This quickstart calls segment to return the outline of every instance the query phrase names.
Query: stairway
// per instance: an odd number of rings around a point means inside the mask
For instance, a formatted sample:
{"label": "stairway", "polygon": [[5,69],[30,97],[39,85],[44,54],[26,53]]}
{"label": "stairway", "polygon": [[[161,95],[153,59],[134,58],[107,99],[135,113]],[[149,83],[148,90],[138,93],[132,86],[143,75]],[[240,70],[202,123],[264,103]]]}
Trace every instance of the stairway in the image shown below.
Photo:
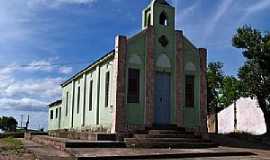
{"label": "stairway", "polygon": [[40,144],[52,147],[61,151],[69,151],[69,149],[82,148],[126,148],[126,144],[123,142],[117,141],[103,140],[95,141],[72,139],[62,138],[52,137],[44,135],[35,135],[30,139],[26,139],[34,142]]}
{"label": "stairway", "polygon": [[194,133],[188,132],[187,132],[182,128],[172,128],[166,129],[164,128],[160,129],[153,128],[155,129],[151,129],[144,133],[138,133],[133,135],[133,138],[125,138],[124,140],[127,146],[127,147],[134,148],[188,148],[208,148],[217,147],[217,145],[208,141],[202,140],[201,137],[195,136]]}

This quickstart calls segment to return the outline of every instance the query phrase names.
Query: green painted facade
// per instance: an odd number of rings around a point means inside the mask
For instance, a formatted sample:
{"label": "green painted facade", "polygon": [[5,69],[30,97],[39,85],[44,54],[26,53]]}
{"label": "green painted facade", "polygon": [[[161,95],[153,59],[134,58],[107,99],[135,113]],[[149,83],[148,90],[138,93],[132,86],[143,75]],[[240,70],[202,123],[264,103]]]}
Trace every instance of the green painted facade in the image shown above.
{"label": "green painted facade", "polygon": [[[144,126],[145,122],[145,74],[147,48],[146,37],[146,30],[148,26],[152,26],[154,30],[154,53],[155,71],[170,73],[171,79],[171,104],[170,108],[171,116],[170,124],[176,124],[176,94],[175,87],[176,80],[175,75],[176,57],[176,40],[175,17],[175,8],[169,5],[160,4],[153,1],[142,11],[142,31],[134,36],[128,39],[126,63],[126,76],[125,101],[126,121],[128,126]],[[49,130],[65,129],[76,130],[91,130],[96,131],[100,130],[110,132],[113,124],[113,114],[114,108],[111,97],[116,91],[112,88],[113,80],[113,76],[116,71],[113,64],[115,59],[113,51],[76,75],[62,85],[62,89],[61,120],[57,126],[59,119],[49,119]],[[188,107],[184,106],[183,110],[184,120],[184,127],[189,128],[198,128],[200,124],[200,65],[198,49],[185,37],[183,37],[184,51],[184,60],[185,72],[183,76],[190,75],[195,75],[194,107]],[[140,70],[140,98],[139,103],[127,103],[128,68],[135,68]],[[106,74],[110,72],[108,106],[105,105],[106,83]],[[166,15],[166,25],[160,25],[160,14]],[[91,81],[93,82],[92,95],[92,106],[90,106],[90,85]],[[168,44],[163,46],[159,38],[165,36],[167,40]],[[77,93],[80,86],[80,94]],[[49,109],[55,109],[56,106]]]}
{"label": "green painted facade", "polygon": [[[200,61],[198,49],[192,45],[192,44],[189,40],[184,37],[184,43],[185,63],[185,75],[193,75],[195,78],[195,88],[194,95],[195,99],[194,104],[195,104],[193,108],[191,107],[185,106],[184,109],[184,123],[185,127],[190,128],[195,128],[199,126],[200,122]],[[193,64],[194,66],[194,68],[190,66],[189,65],[189,64]]]}

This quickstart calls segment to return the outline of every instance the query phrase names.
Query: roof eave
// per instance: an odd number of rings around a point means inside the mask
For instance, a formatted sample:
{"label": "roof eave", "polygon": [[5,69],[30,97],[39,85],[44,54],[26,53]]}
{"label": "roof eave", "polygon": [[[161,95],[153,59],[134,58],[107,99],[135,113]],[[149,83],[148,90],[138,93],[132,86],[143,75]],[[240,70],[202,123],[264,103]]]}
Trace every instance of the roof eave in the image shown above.
{"label": "roof eave", "polygon": [[57,105],[62,104],[62,100],[58,100],[48,105],[49,108],[53,107]]}
{"label": "roof eave", "polygon": [[109,52],[94,62],[79,72],[73,76],[72,77],[61,84],[61,87],[65,87],[66,86],[70,83],[75,79],[79,77],[83,74],[91,69],[97,65],[101,63],[109,58],[113,55],[114,55],[115,50],[113,50]]}

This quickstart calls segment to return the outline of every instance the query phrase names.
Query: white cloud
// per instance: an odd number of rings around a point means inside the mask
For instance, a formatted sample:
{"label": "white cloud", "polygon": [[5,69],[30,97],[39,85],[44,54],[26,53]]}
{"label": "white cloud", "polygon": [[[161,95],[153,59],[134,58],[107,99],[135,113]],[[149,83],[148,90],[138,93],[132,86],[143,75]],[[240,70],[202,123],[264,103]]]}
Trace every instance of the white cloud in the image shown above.
{"label": "white cloud", "polygon": [[0,69],[0,80],[3,80],[9,78],[11,73],[15,70],[15,69],[14,65],[9,65]]}
{"label": "white cloud", "polygon": [[[54,30],[51,28],[57,28],[58,26],[57,24],[51,25],[50,19],[53,19],[49,17],[44,18],[40,18],[40,12],[46,9],[50,8],[54,8],[58,9],[60,6],[69,5],[89,5],[94,4],[96,0],[2,0],[0,3],[0,30],[1,36],[0,40],[1,52],[5,48],[9,50],[16,50],[16,46],[20,46],[22,44],[25,46],[29,45],[34,46],[38,48],[49,48],[50,52],[55,52],[54,46],[59,46],[59,44],[55,42],[50,42],[52,41],[43,36],[38,35],[44,35],[45,31],[47,35],[47,30]],[[42,27],[40,22],[40,21],[42,21]]]}
{"label": "white cloud", "polygon": [[61,88],[59,84],[64,81],[63,80],[62,78],[45,78],[45,79],[25,80],[21,81],[17,81],[8,85],[3,91],[2,89],[2,94],[3,94],[10,97],[13,96],[23,95],[24,96],[33,96],[46,97],[49,99],[53,98],[54,97],[59,97],[61,94]]}
{"label": "white cloud", "polygon": [[[12,64],[7,66],[0,69],[0,81],[1,79],[0,88],[1,92],[0,93],[0,109],[7,108],[13,109],[12,108],[13,105],[16,109],[23,110],[29,110],[40,111],[44,110],[44,105],[49,103],[61,97],[61,88],[60,84],[65,80],[60,76],[54,78],[50,78],[50,73],[54,74],[57,73],[62,75],[65,74],[70,74],[73,68],[69,67],[58,66],[47,60],[40,60],[38,61],[34,61],[26,65],[20,65]],[[41,77],[37,78],[32,77],[33,74],[38,73],[43,73],[49,74],[45,77]],[[21,76],[17,76],[18,73],[25,76],[27,78],[22,78]]]}
{"label": "white cloud", "polygon": [[27,98],[16,99],[6,98],[0,98],[0,103],[1,109],[10,109],[21,110],[36,111],[40,111],[45,110],[48,103],[46,102],[35,99]]}
{"label": "white cloud", "polygon": [[29,28],[27,28],[25,23],[32,20],[35,15],[35,14],[28,9],[24,1],[9,0],[7,1],[1,1],[0,4],[0,31],[1,35],[0,44],[2,43],[6,44],[7,43],[15,43],[19,41],[24,41],[29,39],[32,35],[33,31]]}
{"label": "white cloud", "polygon": [[259,0],[261,1],[256,2],[258,3],[252,4],[247,8],[245,9],[245,13],[241,19],[241,23],[242,22],[245,20],[251,15],[266,9],[269,8],[270,8],[270,0]]}
{"label": "white cloud", "polygon": [[251,6],[248,8],[247,9],[247,13],[249,14],[253,13],[266,9],[270,7],[270,1],[268,0],[262,0],[256,3],[256,4]]}
{"label": "white cloud", "polygon": [[205,38],[207,38],[210,34],[214,32],[215,28],[220,20],[227,12],[231,7],[234,1],[235,0],[223,0],[221,4],[218,7],[216,11],[216,12],[213,17],[211,17],[206,28],[205,34]]}
{"label": "white cloud", "polygon": [[46,72],[54,72],[64,74],[69,74],[73,71],[72,67],[58,65],[53,63],[51,60],[40,60],[36,61],[36,60],[28,64],[23,65],[13,64],[5,66],[1,69],[0,70],[0,80],[10,76],[9,75],[17,71],[24,72],[35,72],[39,71]]}
{"label": "white cloud", "polygon": [[55,0],[56,2],[61,3],[76,3],[83,4],[96,2],[96,0]]}
{"label": "white cloud", "polygon": [[23,68],[21,68],[27,71],[46,71],[48,72],[53,71],[54,67],[55,66],[52,66],[51,62],[46,60],[41,60],[37,61],[34,61],[32,62],[28,65]]}
{"label": "white cloud", "polygon": [[[200,4],[200,2],[202,1],[198,0],[190,6],[186,8],[181,9],[183,8],[178,9],[177,14],[176,24],[179,24],[187,19],[194,14],[195,10],[197,9]],[[177,2],[175,2],[176,4],[176,6],[178,6]]]}
{"label": "white cloud", "polygon": [[72,67],[63,66],[59,68],[59,72],[64,74],[68,74],[72,73],[73,69]]}
{"label": "white cloud", "polygon": [[95,0],[28,0],[27,3],[30,8],[38,7],[42,6],[43,8],[43,6],[51,8],[55,8],[65,5],[75,5],[73,4],[83,5],[92,4],[97,1]]}
{"label": "white cloud", "polygon": [[[30,111],[32,110],[37,111],[41,111],[45,109],[43,108],[53,101],[59,99],[61,96],[61,88],[60,84],[64,79],[60,77],[58,78],[53,78],[31,79],[21,80],[15,79],[17,80],[13,79],[12,80],[8,79],[1,81],[0,88],[1,92],[0,93],[0,108],[3,109],[5,108],[10,109],[26,110]],[[15,77],[10,76],[13,78]]]}

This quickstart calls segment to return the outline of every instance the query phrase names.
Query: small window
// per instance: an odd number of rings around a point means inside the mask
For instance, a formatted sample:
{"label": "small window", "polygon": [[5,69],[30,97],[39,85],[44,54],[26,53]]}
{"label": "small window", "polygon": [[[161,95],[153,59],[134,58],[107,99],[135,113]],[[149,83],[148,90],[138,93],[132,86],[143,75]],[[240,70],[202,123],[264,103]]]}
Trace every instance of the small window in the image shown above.
{"label": "small window", "polygon": [[58,115],[59,113],[58,117],[61,118],[62,112],[62,108],[60,106],[59,111],[59,112]]}
{"label": "small window", "polygon": [[57,120],[58,117],[58,108],[56,108],[56,115],[55,116]]}
{"label": "small window", "polygon": [[128,69],[128,94],[127,99],[128,103],[139,103],[140,95],[140,70],[138,69]]}
{"label": "small window", "polygon": [[150,26],[151,24],[151,14],[149,14],[147,20],[147,26]]}
{"label": "small window", "polygon": [[80,103],[80,87],[78,87],[77,93],[78,91],[77,96],[77,115],[79,113]]}
{"label": "small window", "polygon": [[109,103],[109,86],[110,76],[110,72],[108,72],[106,73],[105,84],[105,107],[108,107]]}
{"label": "small window", "polygon": [[168,26],[168,20],[167,16],[165,12],[162,12],[160,16],[160,24],[166,26]]}
{"label": "small window", "polygon": [[186,75],[186,80],[185,84],[186,82],[185,91],[185,97],[186,107],[194,107],[194,78],[195,80],[194,76],[192,76],[188,75],[187,77]]}
{"label": "small window", "polygon": [[50,113],[50,118],[52,121],[53,117],[53,110],[51,110]]}
{"label": "small window", "polygon": [[69,104],[69,92],[66,92],[66,116],[68,116],[68,112]]}
{"label": "small window", "polygon": [[93,80],[90,81],[89,92],[89,111],[92,111],[92,106],[93,92]]}

